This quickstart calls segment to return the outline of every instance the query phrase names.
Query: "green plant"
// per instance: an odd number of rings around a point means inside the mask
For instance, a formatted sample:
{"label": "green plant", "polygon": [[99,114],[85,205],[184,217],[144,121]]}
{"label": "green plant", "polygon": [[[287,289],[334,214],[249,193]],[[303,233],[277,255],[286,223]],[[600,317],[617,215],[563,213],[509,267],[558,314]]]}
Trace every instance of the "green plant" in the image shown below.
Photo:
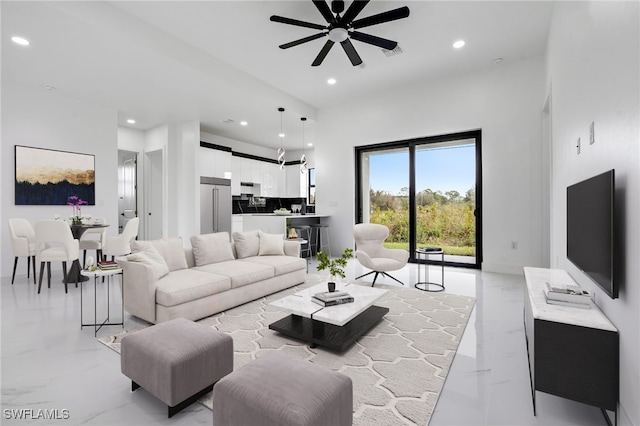
{"label": "green plant", "polygon": [[332,277],[338,276],[344,279],[345,277],[344,269],[347,265],[347,260],[353,257],[353,249],[349,248],[346,248],[340,258],[331,259],[327,253],[322,251],[318,252],[317,255],[318,264],[316,270],[321,271],[327,269]]}

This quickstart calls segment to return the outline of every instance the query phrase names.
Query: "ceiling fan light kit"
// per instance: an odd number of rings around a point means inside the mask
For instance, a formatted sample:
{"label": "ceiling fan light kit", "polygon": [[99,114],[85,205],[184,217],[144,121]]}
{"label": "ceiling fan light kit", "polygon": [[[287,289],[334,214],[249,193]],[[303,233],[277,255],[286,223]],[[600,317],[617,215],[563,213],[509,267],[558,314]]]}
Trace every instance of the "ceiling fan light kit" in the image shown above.
{"label": "ceiling fan light kit", "polygon": [[302,125],[302,153],[300,161],[300,173],[304,175],[306,173],[307,169],[307,160],[304,152],[305,144],[305,138],[304,125],[306,121],[306,117],[301,117]]}
{"label": "ceiling fan light kit", "polygon": [[282,107],[279,107],[278,110],[280,113],[280,131],[279,136],[281,145],[277,152],[278,156],[277,160],[279,165],[280,170],[283,170],[285,165],[286,160],[285,159],[285,150],[283,147],[283,143],[282,141],[284,137],[284,134],[282,128],[282,117],[283,113],[286,109]]}
{"label": "ceiling fan light kit", "polygon": [[331,9],[325,0],[311,0],[327,22],[327,26],[274,15],[270,17],[270,21],[319,30],[322,32],[278,46],[282,49],[286,49],[321,38],[328,36],[328,39],[313,62],[311,66],[320,66],[335,43],[340,44],[354,67],[362,64],[362,60],[352,44],[351,39],[388,50],[395,50],[397,42],[357,31],[357,29],[392,21],[408,17],[410,12],[406,6],[377,14],[360,19],[354,20],[370,1],[368,0],[353,0],[345,13],[341,16],[345,8],[344,0],[331,0]]}

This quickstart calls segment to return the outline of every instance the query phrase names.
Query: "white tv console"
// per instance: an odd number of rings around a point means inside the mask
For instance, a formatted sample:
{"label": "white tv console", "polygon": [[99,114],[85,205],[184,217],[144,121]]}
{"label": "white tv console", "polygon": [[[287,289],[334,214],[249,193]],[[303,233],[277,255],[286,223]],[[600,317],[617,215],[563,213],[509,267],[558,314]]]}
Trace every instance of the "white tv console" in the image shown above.
{"label": "white tv console", "polygon": [[608,423],[610,419],[605,410],[614,411],[614,423],[617,424],[617,408],[619,396],[619,334],[616,328],[595,305],[588,309],[547,304],[544,292],[546,283],[576,285],[573,280],[565,270],[525,267],[524,272],[526,281],[524,307],[524,324],[529,364],[534,416],[536,412],[535,392],[539,391],[581,402],[601,408]]}

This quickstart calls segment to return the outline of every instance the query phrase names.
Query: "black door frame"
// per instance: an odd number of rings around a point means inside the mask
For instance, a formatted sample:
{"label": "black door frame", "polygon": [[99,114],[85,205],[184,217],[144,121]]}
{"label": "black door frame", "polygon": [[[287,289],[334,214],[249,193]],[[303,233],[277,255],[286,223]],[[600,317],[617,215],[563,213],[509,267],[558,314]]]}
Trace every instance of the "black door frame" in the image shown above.
{"label": "black door frame", "polygon": [[482,141],[482,133],[481,129],[467,131],[419,138],[354,147],[355,161],[355,223],[362,223],[363,217],[363,209],[361,173],[362,167],[360,155],[364,152],[381,151],[390,149],[409,148],[409,225],[411,230],[409,237],[410,256],[409,261],[415,263],[416,231],[417,221],[415,211],[416,194],[415,171],[415,146],[436,143],[447,142],[465,139],[475,139],[475,175],[476,207],[474,212],[476,232],[476,263],[461,263],[444,260],[445,266],[467,267],[477,269],[481,268],[483,256],[482,243]]}

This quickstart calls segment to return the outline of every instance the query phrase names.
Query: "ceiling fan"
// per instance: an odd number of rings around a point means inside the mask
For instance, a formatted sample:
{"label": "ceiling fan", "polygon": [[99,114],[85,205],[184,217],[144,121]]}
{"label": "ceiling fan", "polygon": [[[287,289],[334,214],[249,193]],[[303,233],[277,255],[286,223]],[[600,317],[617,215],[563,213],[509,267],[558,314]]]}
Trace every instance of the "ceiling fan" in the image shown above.
{"label": "ceiling fan", "polygon": [[410,12],[406,6],[363,18],[354,20],[369,2],[369,0],[353,0],[348,9],[344,13],[345,5],[344,0],[332,0],[331,9],[325,0],[311,0],[327,22],[327,26],[274,15],[270,17],[271,21],[280,23],[321,30],[322,32],[278,46],[282,49],[286,49],[314,40],[327,36],[329,38],[313,62],[311,66],[319,66],[323,61],[335,43],[340,43],[353,66],[362,65],[362,60],[355,49],[350,39],[352,39],[389,50],[396,49],[397,42],[357,31],[358,29],[408,17]]}

